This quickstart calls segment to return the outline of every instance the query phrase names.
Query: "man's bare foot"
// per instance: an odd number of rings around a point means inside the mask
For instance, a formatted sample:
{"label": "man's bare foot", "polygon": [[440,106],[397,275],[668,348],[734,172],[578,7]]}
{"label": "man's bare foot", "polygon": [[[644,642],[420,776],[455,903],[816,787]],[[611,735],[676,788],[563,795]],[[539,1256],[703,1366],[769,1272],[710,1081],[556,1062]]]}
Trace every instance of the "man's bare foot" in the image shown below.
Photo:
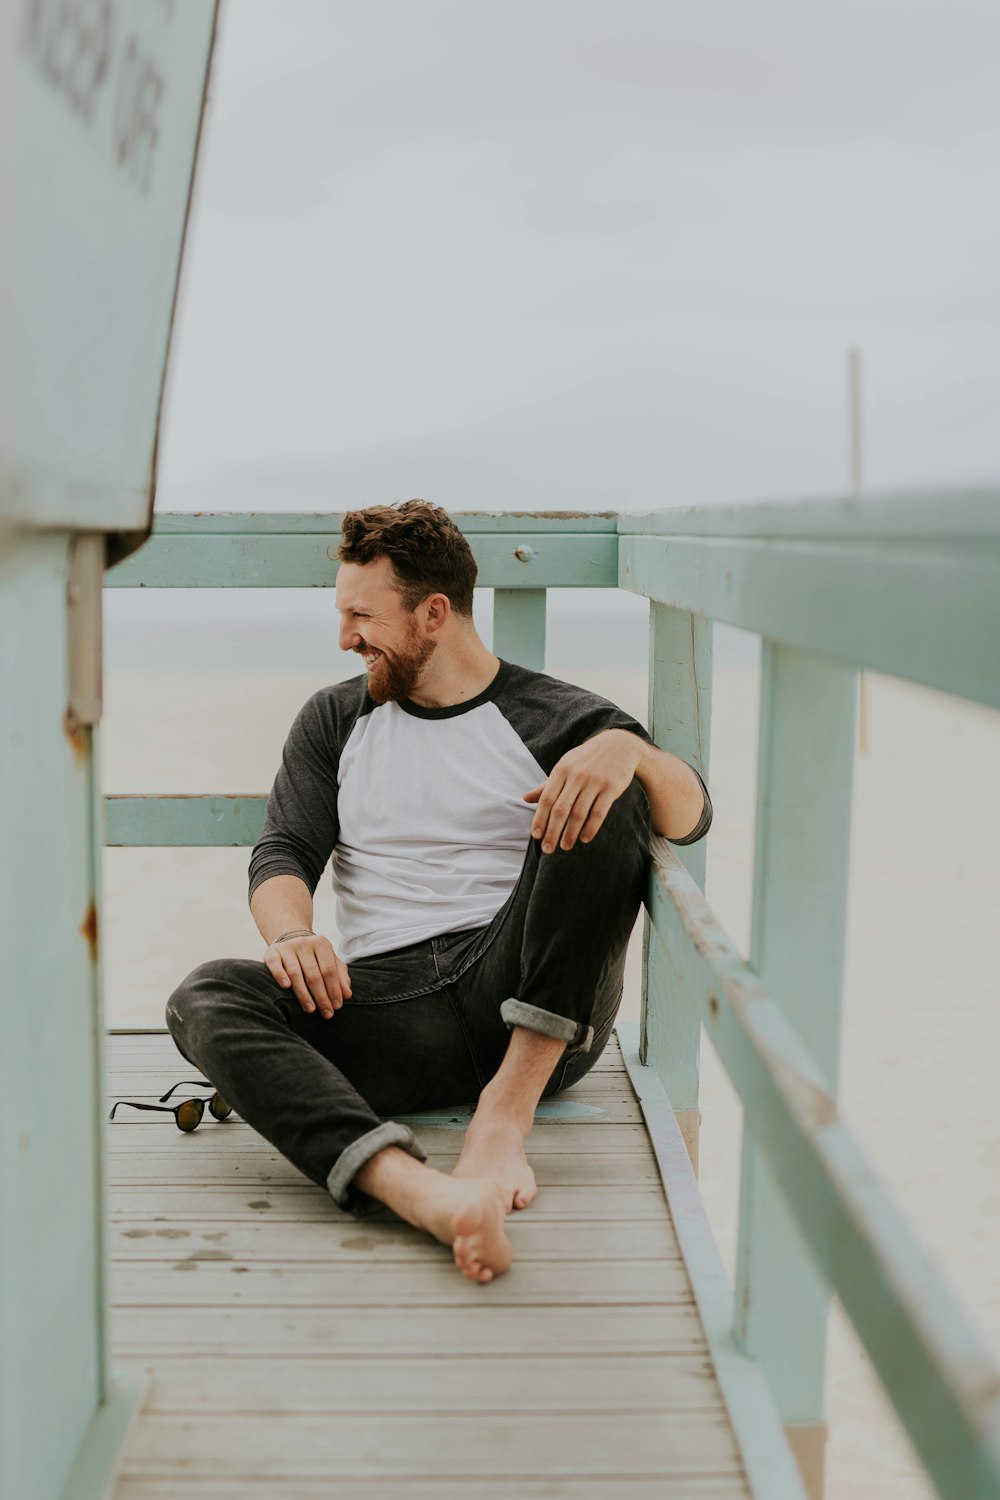
{"label": "man's bare foot", "polygon": [[460,1158],[451,1175],[462,1180],[485,1179],[499,1184],[504,1194],[506,1210],[526,1208],[538,1194],[534,1173],[526,1158],[522,1133],[513,1121],[482,1121],[478,1123],[474,1118],[467,1132]]}
{"label": "man's bare foot", "polygon": [[471,1280],[484,1284],[507,1271],[512,1261],[512,1250],[504,1228],[504,1221],[507,1210],[502,1191],[496,1182],[481,1179],[456,1182],[453,1177],[434,1171],[428,1171],[405,1216],[443,1243],[451,1245],[456,1265]]}

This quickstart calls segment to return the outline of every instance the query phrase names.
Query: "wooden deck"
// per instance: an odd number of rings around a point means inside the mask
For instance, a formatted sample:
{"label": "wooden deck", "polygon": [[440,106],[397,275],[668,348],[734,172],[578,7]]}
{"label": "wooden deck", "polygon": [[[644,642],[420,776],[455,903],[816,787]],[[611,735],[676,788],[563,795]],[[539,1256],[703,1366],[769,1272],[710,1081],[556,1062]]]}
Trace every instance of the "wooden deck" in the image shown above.
{"label": "wooden deck", "polygon": [[[563,1500],[736,1500],[752,1493],[719,1384],[646,1127],[617,1042],[580,1085],[543,1107],[529,1146],[541,1189],[535,1205],[509,1222],[516,1260],[511,1272],[484,1289],[457,1274],[448,1251],[386,1214],[355,1221],[236,1117],[181,1135],[167,1115],[120,1111],[110,1126],[112,1340],[114,1373],[148,1373],[147,1397],[124,1450],[113,1500],[381,1500],[385,1497],[559,1497]],[[165,1034],[108,1038],[109,1097],[152,1101],[177,1080],[196,1076]],[[433,1164],[447,1168],[459,1151],[462,1111],[422,1117],[418,1135]]]}

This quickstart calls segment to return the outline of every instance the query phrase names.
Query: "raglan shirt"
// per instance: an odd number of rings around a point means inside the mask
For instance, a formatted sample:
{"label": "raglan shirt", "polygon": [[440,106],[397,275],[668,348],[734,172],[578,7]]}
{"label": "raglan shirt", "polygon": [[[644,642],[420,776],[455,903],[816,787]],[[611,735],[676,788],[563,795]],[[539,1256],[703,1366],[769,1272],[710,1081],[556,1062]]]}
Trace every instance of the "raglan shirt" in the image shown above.
{"label": "raglan shirt", "polygon": [[[448,933],[487,925],[507,900],[520,874],[536,808],[523,800],[525,793],[543,783],[564,753],[604,730],[621,728],[651,740],[643,726],[612,703],[575,685],[502,661],[493,682],[475,698],[449,707],[429,708],[408,701],[376,705],[368,693],[366,675],[325,687],[308,699],[291,727],[268,802],[264,828],[249,862],[249,897],[262,882],[282,873],[300,877],[313,894],[331,855],[341,956],[347,962]],[[700,820],[683,845],[706,835],[713,815],[708,791],[699,775],[705,798]]]}

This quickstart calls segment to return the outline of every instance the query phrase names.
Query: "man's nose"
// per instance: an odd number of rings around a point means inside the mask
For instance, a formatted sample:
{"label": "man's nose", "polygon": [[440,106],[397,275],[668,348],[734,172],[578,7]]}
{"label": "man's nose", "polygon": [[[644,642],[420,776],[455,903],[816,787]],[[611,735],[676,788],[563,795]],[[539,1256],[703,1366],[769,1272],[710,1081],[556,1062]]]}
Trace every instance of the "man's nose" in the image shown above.
{"label": "man's nose", "polygon": [[349,651],[357,648],[361,641],[361,637],[358,631],[345,622],[340,625],[339,638],[339,646],[342,651]]}

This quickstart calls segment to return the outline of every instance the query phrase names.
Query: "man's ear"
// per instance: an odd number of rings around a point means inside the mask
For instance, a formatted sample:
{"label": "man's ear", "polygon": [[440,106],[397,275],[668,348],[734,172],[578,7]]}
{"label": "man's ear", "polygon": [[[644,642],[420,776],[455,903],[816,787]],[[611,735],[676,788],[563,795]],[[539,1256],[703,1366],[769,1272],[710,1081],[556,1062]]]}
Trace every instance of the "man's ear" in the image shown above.
{"label": "man's ear", "polygon": [[452,612],[449,598],[440,592],[429,597],[424,606],[425,614],[425,625],[429,633],[437,633],[448,621]]}

